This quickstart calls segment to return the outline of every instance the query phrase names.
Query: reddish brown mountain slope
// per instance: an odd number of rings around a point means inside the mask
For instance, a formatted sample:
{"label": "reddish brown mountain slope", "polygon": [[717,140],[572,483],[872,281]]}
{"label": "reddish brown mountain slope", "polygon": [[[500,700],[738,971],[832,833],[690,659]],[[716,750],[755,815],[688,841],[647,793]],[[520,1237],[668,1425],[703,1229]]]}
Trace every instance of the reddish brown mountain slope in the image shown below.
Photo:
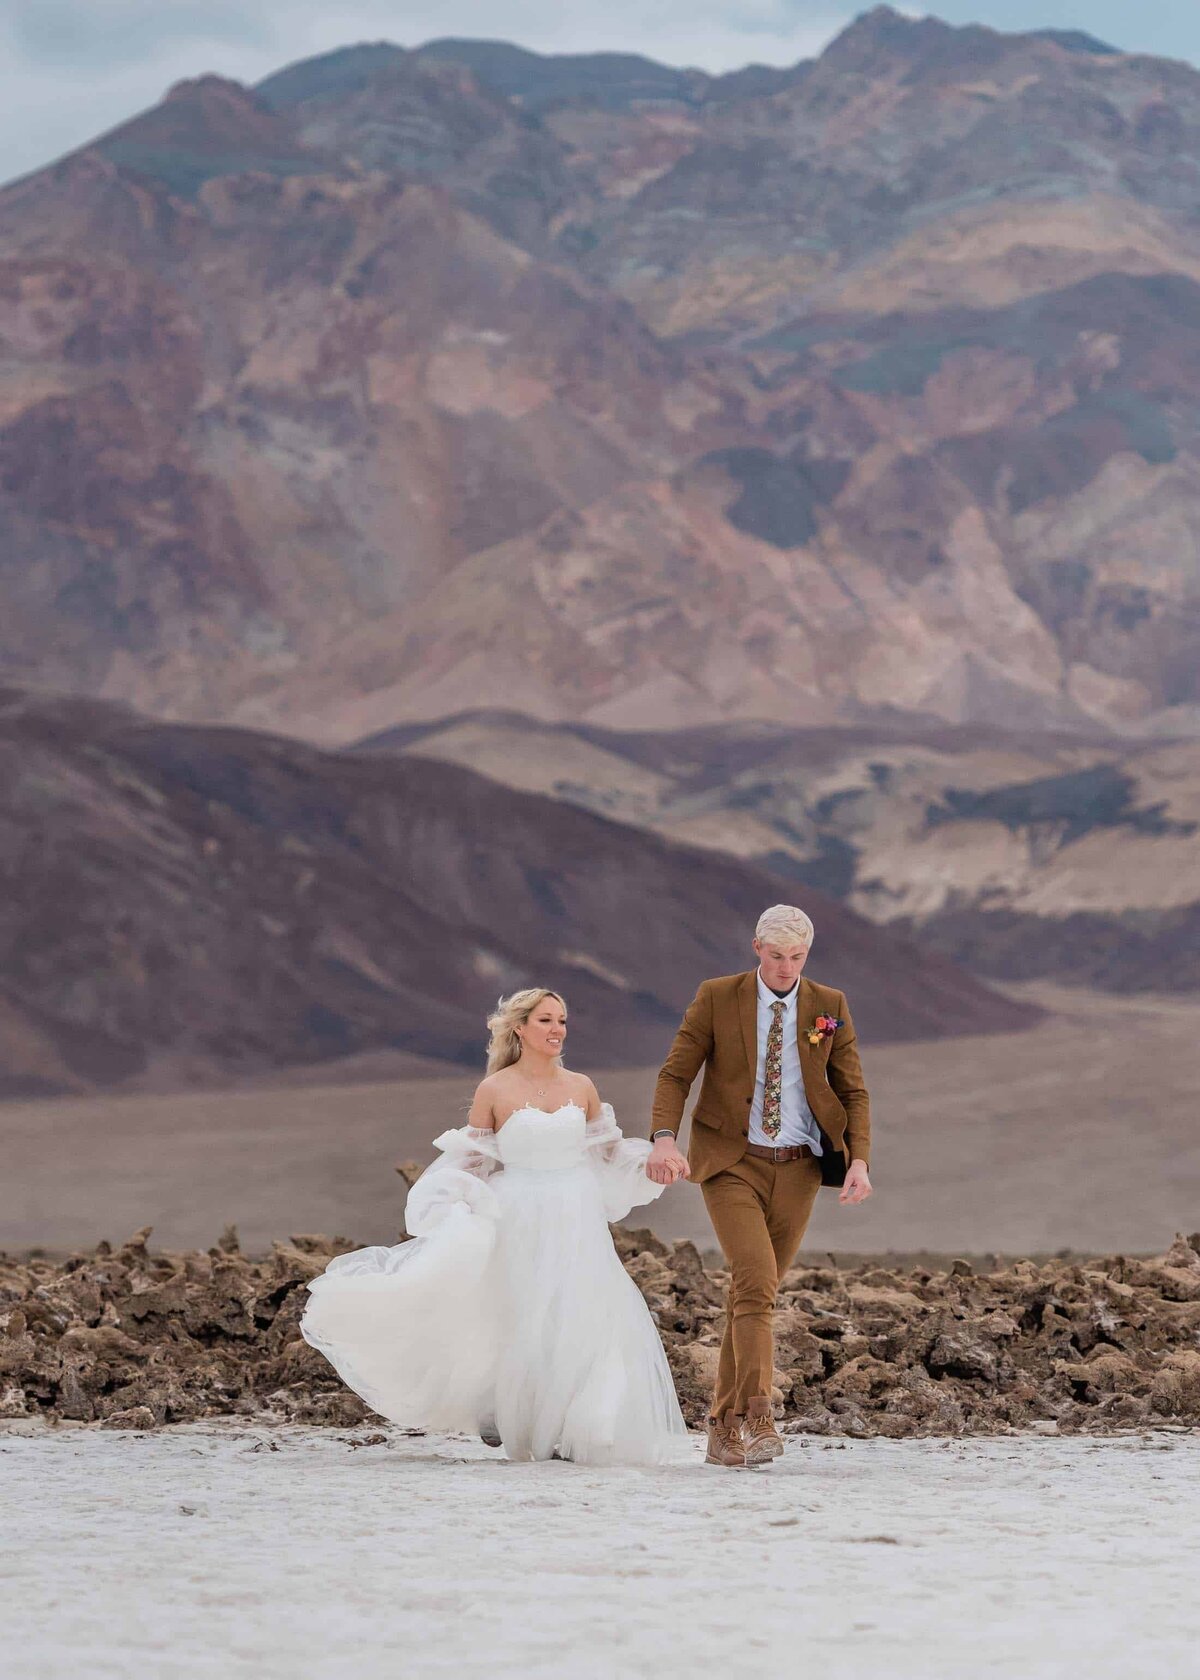
{"label": "reddish brown mountain slope", "polygon": [[1115,53],[1085,36],[962,30],[876,8],[809,64],[714,78],[614,56],[548,60],[491,42],[357,48],[289,67],[254,92],[210,76],[180,85],[160,106],[0,194],[0,642],[0,665],[16,679],[127,699],[165,716],[268,724],[330,743],[475,703],[615,726],[776,717],[795,726],[908,717],[1105,733],[1194,733],[1200,716],[1200,240],[1192,211],[1200,178],[1200,75],[1181,64]]}
{"label": "reddish brown mountain slope", "polygon": [[[501,991],[540,981],[565,990],[576,1066],[650,1062],[660,1056],[699,978],[744,967],[754,918],[787,884],[757,867],[677,844],[446,765],[320,750],[248,731],[156,724],[120,708],[85,701],[39,702],[10,688],[0,698],[0,1092],[213,1082],[264,1069],[388,1046],[478,1066],[485,1037],[482,1019]],[[848,990],[865,1039],[1012,1029],[1025,1013],[954,966],[810,893],[822,941],[814,974]]]}

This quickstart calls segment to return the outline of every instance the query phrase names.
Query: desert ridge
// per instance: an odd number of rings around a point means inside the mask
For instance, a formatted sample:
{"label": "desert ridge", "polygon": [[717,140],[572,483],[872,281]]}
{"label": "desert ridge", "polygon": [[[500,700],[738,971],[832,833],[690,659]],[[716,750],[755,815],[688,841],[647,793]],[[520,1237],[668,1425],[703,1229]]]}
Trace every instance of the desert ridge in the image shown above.
{"label": "desert ridge", "polygon": [[[0,972],[0,1086],[9,1096],[221,1086],[273,1070],[390,1050],[456,1067],[478,1064],[486,1014],[502,991],[537,982],[561,987],[577,1012],[572,1051],[587,1066],[627,1066],[659,1056],[701,976],[750,966],[746,933],[765,904],[786,900],[789,884],[758,866],[679,844],[543,796],[519,792],[457,765],[317,749],[293,739],[238,728],[157,723],[116,705],[6,690],[0,712],[0,812],[9,837],[9,886],[0,913],[7,967]],[[865,1031],[881,1037],[1005,1032],[1039,1017],[960,969],[813,891],[810,906]]]}

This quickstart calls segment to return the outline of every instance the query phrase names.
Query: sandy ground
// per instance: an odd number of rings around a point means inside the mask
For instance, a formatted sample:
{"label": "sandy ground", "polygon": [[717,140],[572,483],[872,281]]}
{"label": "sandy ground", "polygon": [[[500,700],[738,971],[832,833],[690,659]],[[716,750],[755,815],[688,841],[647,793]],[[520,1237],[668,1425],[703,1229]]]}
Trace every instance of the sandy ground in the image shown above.
{"label": "sandy ground", "polygon": [[823,1680],[1064,1680],[1196,1675],[1200,1645],[1200,1436],[1161,1431],[1117,1440],[1017,1438],[947,1442],[790,1440],[785,1459],[765,1470],[732,1474],[693,1462],[658,1470],[592,1470],[568,1464],[513,1465],[466,1438],[413,1438],[391,1430],[384,1444],[354,1447],[367,1433],[233,1423],[179,1425],[148,1435],[80,1428],[0,1433],[0,1601],[7,1630],[21,1629],[23,1680],[128,1680],[421,1680],[435,1676],[602,1680],[813,1673]]}
{"label": "sandy ground", "polygon": [[[1053,1019],[1023,1034],[862,1047],[875,1116],[874,1199],[857,1209],[840,1208],[833,1192],[821,1194],[806,1245],[807,1253],[956,1253],[1153,1252],[1167,1245],[1175,1231],[1200,1228],[1200,999],[1111,997],[1039,986],[1027,992],[1057,1009]],[[356,1082],[279,1084],[216,1093],[14,1102],[0,1105],[3,1186],[0,1192],[0,1247],[17,1251],[38,1243],[53,1251],[122,1238],[151,1223],[156,1247],[208,1246],[231,1220],[251,1253],[292,1232],[340,1233],[362,1243],[394,1242],[402,1220],[403,1186],[393,1168],[403,1158],[430,1159],[429,1139],[465,1118],[473,1076],[362,1080]],[[698,1189],[684,1185],[630,1220],[711,1246],[712,1237]],[[599,1083],[628,1133],[645,1133],[656,1068],[601,1074]]]}

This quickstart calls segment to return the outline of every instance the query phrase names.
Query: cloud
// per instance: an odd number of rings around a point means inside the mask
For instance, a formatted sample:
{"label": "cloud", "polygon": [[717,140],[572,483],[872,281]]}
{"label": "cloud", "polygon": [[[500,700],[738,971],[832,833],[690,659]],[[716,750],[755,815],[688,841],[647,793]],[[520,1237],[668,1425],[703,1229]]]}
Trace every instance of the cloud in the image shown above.
{"label": "cloud", "polygon": [[76,0],[38,0],[34,7],[19,0],[2,0],[0,18],[13,49],[31,64],[58,67],[88,63],[123,64],[155,56],[179,42],[199,46],[206,43],[266,45],[275,33],[271,7],[238,6],[230,0],[213,0],[212,5],[153,3],[149,0],[94,0],[90,5]]}

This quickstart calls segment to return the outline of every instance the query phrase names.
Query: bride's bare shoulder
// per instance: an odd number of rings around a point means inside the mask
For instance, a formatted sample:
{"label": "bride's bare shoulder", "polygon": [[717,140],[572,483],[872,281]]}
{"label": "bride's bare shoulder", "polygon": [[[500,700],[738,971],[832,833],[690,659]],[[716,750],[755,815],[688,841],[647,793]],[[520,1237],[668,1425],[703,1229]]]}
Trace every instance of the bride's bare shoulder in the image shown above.
{"label": "bride's bare shoulder", "polygon": [[563,1069],[571,1081],[571,1100],[581,1103],[590,1115],[599,1109],[600,1103],[598,1091],[593,1081],[589,1076]]}
{"label": "bride's bare shoulder", "polygon": [[477,1095],[482,1092],[495,1100],[502,1098],[507,1094],[516,1093],[520,1088],[520,1082],[515,1077],[511,1067],[505,1067],[485,1076],[480,1082],[477,1088]]}
{"label": "bride's bare shoulder", "polygon": [[486,1113],[489,1118],[472,1123],[498,1127],[521,1104],[523,1093],[521,1081],[515,1074],[512,1067],[506,1067],[484,1077],[477,1087],[471,1113]]}

